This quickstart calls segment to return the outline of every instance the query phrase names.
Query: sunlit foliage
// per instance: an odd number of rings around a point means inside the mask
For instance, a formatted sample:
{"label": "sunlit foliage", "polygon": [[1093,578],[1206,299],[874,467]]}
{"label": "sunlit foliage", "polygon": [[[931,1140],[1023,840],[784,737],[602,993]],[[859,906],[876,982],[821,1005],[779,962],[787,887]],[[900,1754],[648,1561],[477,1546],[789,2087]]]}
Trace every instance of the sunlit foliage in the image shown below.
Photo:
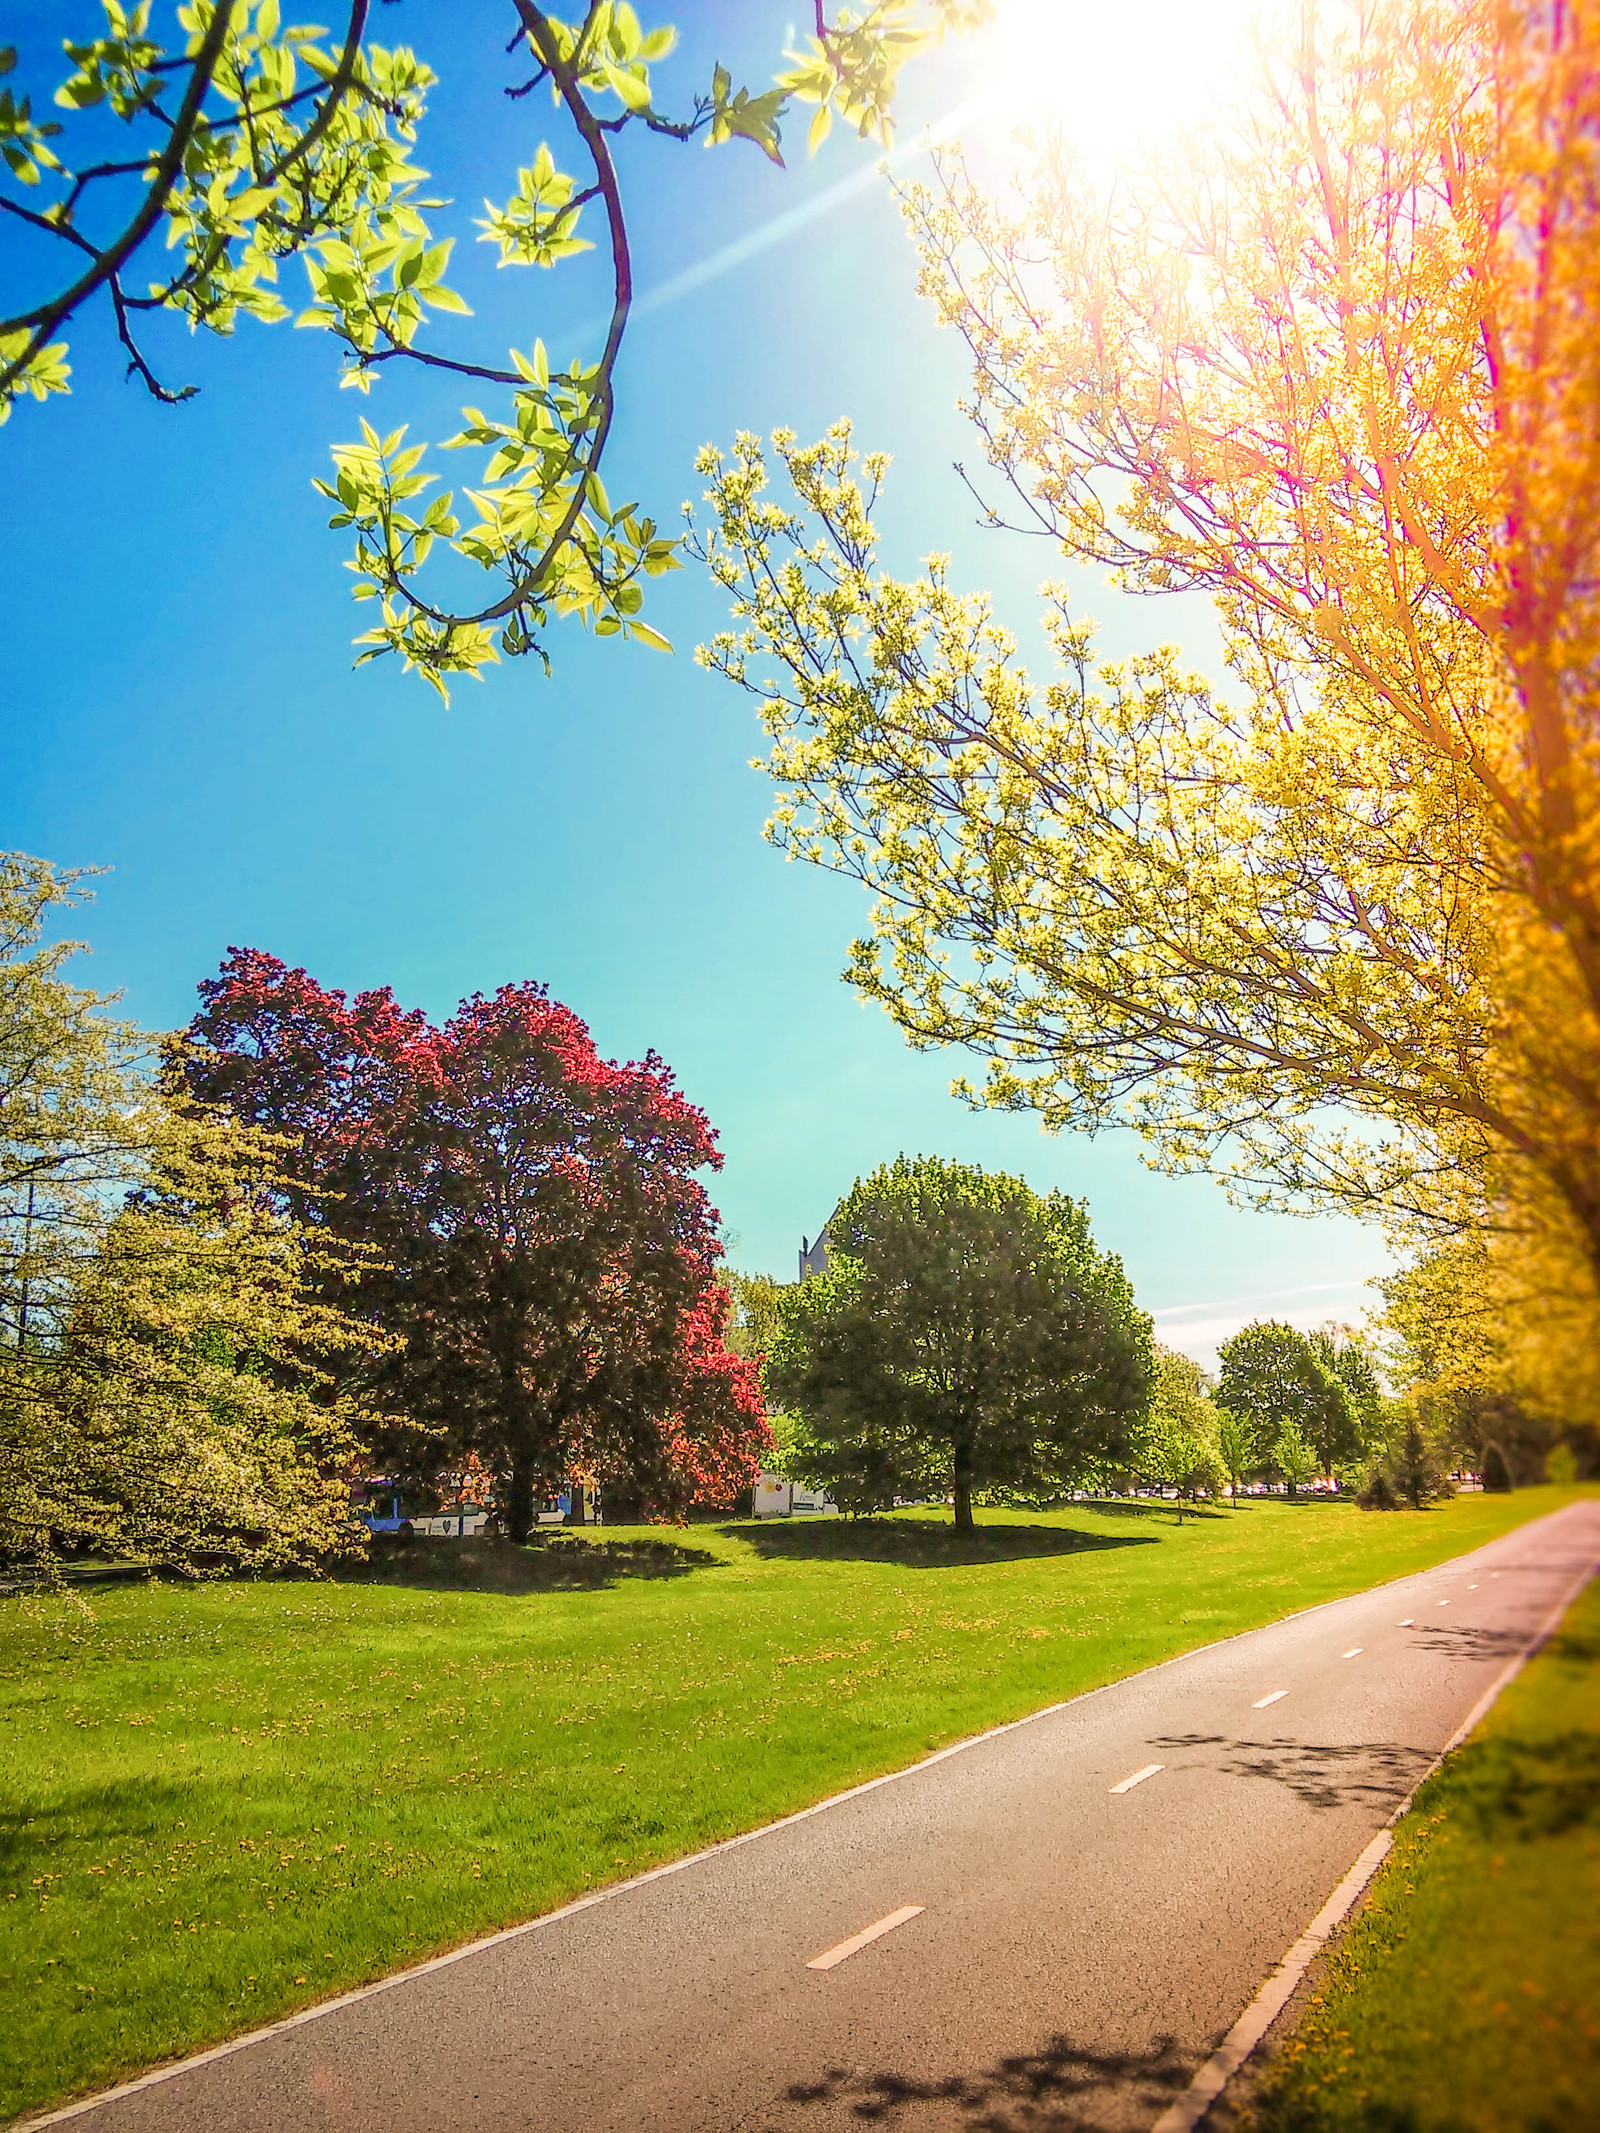
{"label": "sunlit foliage", "polygon": [[[794,103],[814,106],[813,148],[835,117],[886,140],[900,66],[934,37],[987,19],[988,0],[873,0],[859,13],[816,6],[813,30],[768,87],[752,93],[717,63],[708,84],[662,103],[658,73],[677,43],[671,25],[644,26],[628,0],[593,0],[571,21],[525,0],[505,6],[513,99],[545,92],[579,159],[580,179],[543,140],[505,198],[487,201],[474,230],[505,266],[550,269],[601,244],[610,260],[610,313],[600,349],[552,363],[537,335],[505,354],[438,341],[438,319],[470,309],[447,279],[455,237],[435,231],[442,208],[412,156],[435,72],[410,50],[368,42],[370,0],[347,0],[341,36],[283,21],[278,0],[186,0],[171,47],[153,33],[151,0],[102,0],[52,73],[30,52],[30,89],[0,88],[0,215],[29,231],[22,298],[0,302],[0,422],[23,394],[42,401],[71,388],[65,328],[92,301],[108,302],[130,369],[158,399],[175,403],[195,389],[161,382],[145,330],[164,311],[224,335],[244,316],[270,323],[295,310],[280,270],[308,276],[310,298],[295,323],[331,332],[344,351],[344,383],[367,394],[389,363],[437,368],[469,382],[480,400],[445,444],[486,453],[476,486],[432,494],[422,445],[363,421],[358,439],[334,447],[331,526],[353,531],[357,597],[378,603],[357,663],[394,653],[440,690],[506,655],[545,654],[545,628],[560,617],[666,649],[641,612],[647,580],[676,566],[676,544],[635,501],[612,502],[600,472],[616,413],[615,373],[634,296],[634,271],[615,141],[630,126],[677,143],[745,141],[781,165],[782,124]],[[488,575],[489,590],[465,604],[423,572],[436,545]],[[0,46],[0,77],[17,70],[18,50]]]}
{"label": "sunlit foliage", "polygon": [[873,512],[886,467],[839,426],[807,449],[785,434],[704,456],[713,524],[696,546],[734,602],[735,626],[700,657],[762,698],[778,795],[770,833],[791,851],[866,881],[877,901],[849,974],[919,1044],[961,1043],[990,1061],[984,1099],[1068,1126],[1133,1121],[1163,1167],[1221,1170],[1249,1197],[1375,1213],[1404,1240],[1489,1229],[1561,1266],[1592,1327],[1600,1256],[1600,526],[1600,352],[1593,266],[1600,247],[1600,26],[1591,10],[1413,0],[1380,11],[1297,7],[1227,112],[1167,155],[1107,179],[1047,133],[1014,203],[996,202],[954,157],[906,201],[931,298],[972,351],[970,412],[998,488],[988,502],[1135,592],[1202,591],[1217,608],[1232,683],[1221,693],[1168,649],[1096,668],[1091,624],[1047,592],[1056,678],[1036,688],[984,597],[957,589],[941,556],[910,581],[879,568]]}

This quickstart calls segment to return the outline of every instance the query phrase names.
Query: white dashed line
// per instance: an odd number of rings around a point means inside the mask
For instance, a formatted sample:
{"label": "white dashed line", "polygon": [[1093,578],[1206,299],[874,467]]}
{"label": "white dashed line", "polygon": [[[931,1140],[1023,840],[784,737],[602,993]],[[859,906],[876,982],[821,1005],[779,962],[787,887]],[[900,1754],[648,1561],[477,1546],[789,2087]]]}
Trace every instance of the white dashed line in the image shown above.
{"label": "white dashed line", "polygon": [[1280,1689],[1268,1694],[1257,1700],[1252,1704],[1251,1708],[1259,1710],[1268,1706],[1283,1698],[1288,1694],[1288,1690]]}
{"label": "white dashed line", "polygon": [[1401,1620],[1396,1626],[1405,1627],[1414,1625],[1414,1618],[1408,1617]]}
{"label": "white dashed line", "polygon": [[1441,1607],[1445,1607],[1451,1604],[1449,1599],[1442,1599],[1437,1604]]}
{"label": "white dashed line", "polygon": [[873,1941],[924,1912],[925,1906],[907,1905],[896,1910],[807,1962],[806,1967],[820,1972],[831,1969]]}
{"label": "white dashed line", "polygon": [[1121,1794],[1129,1791],[1164,1768],[1161,1763],[1150,1763],[1109,1789],[1112,1794]]}
{"label": "white dashed line", "polygon": [[1351,1648],[1342,1654],[1342,1657],[1347,1660],[1352,1658],[1361,1654],[1364,1648],[1359,1646]]}
{"label": "white dashed line", "polygon": [[1471,1583],[1467,1588],[1468,1591],[1479,1589],[1478,1583]]}

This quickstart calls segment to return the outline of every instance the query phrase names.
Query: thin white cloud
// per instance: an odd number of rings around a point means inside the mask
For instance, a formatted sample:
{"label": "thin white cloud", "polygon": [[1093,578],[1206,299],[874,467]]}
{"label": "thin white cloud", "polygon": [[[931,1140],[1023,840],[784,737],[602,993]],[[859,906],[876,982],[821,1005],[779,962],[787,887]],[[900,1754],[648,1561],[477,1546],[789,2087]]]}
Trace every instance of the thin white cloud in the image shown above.
{"label": "thin white cloud", "polygon": [[[1361,1280],[1350,1279],[1344,1281],[1310,1284],[1230,1298],[1163,1307],[1154,1311],[1151,1316],[1158,1325],[1176,1320],[1197,1312],[1234,1312],[1250,1304],[1271,1303],[1308,1295],[1341,1292],[1355,1295],[1366,1286]],[[1303,1309],[1289,1317],[1307,1317],[1307,1312]],[[1196,1329],[1184,1327],[1179,1329],[1187,1333]],[[1230,1327],[1236,1321],[1228,1320]]]}

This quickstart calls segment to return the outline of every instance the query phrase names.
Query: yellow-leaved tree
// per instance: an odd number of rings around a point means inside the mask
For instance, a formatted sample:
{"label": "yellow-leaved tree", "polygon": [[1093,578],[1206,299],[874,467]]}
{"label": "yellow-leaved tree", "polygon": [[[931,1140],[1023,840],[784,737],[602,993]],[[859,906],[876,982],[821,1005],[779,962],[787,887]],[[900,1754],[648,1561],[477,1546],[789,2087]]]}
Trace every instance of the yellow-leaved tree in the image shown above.
{"label": "yellow-leaved tree", "polygon": [[773,439],[791,493],[774,495],[759,439],[703,456],[715,522],[695,545],[733,601],[735,626],[699,656],[762,698],[779,796],[770,834],[801,855],[863,879],[877,898],[849,974],[919,1044],[961,1043],[989,1060],[986,1099],[1079,1126],[1131,1118],[1163,1164],[1225,1170],[1247,1195],[1352,1206],[1406,1234],[1531,1236],[1594,1321],[1600,1249],[1600,400],[1595,263],[1600,254],[1600,10],[1433,0],[1339,10],[1306,0],[1260,39],[1234,101],[1178,147],[1106,179],[1049,133],[1010,207],[986,195],[955,156],[905,202],[923,253],[923,287],[972,350],[971,414],[1001,495],[1065,554],[1144,594],[1198,589],[1215,603],[1234,685],[1222,695],[1165,650],[1095,668],[1092,628],[1046,588],[1057,678],[1035,688],[985,597],[954,588],[944,557],[907,582],[879,569],[872,511],[886,462],[857,456],[846,424],[808,448]]}
{"label": "yellow-leaved tree", "polygon": [[362,1364],[389,1345],[383,1333],[319,1299],[330,1261],[350,1254],[278,1205],[277,1143],[183,1097],[178,1077],[152,1074],[149,1041],[108,1011],[113,1003],[61,974],[78,943],[47,938],[82,892],[74,875],[18,853],[0,853],[0,1566],[23,1575],[54,1576],[63,1556],[91,1552],[186,1570],[311,1564],[364,1546],[365,1532],[353,1516],[351,1482],[362,1472],[363,1443],[385,1419],[364,1402]]}

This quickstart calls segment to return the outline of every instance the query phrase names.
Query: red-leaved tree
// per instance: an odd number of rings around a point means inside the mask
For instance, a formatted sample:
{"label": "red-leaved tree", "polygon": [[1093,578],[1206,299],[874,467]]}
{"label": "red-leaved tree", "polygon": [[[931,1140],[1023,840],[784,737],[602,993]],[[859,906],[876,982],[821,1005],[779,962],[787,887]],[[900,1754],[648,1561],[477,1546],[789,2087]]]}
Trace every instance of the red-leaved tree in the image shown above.
{"label": "red-leaved tree", "polygon": [[707,1118],[675,1089],[670,1071],[655,1054],[625,1065],[602,1060],[582,1019],[530,982],[467,1000],[441,1028],[399,1007],[387,988],[350,999],[259,951],[234,949],[202,993],[180,1065],[194,1094],[286,1137],[298,1212],[368,1249],[381,1263],[358,1276],[345,1307],[368,1311],[401,1338],[382,1390],[392,1408],[447,1435],[453,1451],[476,1452],[499,1478],[514,1538],[531,1529],[537,1495],[574,1473],[591,1473],[613,1501],[676,1515],[698,1496],[726,1502],[753,1479],[768,1439],[756,1372],[724,1347],[726,1297],[712,1276],[721,1254],[716,1213],[695,1173],[721,1163]]}

